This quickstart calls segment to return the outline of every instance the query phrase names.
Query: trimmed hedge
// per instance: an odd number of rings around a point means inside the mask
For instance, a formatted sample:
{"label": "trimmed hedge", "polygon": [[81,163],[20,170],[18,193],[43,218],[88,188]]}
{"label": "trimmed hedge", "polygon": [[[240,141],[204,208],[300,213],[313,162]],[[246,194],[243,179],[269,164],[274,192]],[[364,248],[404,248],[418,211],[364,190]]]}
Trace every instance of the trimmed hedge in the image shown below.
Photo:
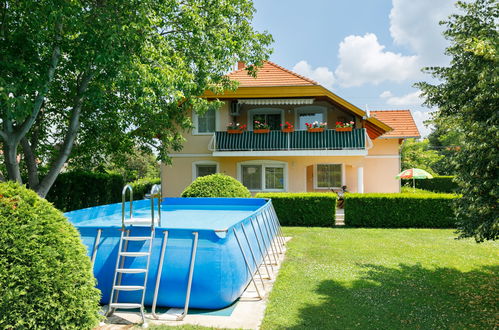
{"label": "trimmed hedge", "polygon": [[396,228],[456,228],[456,219],[454,214],[452,205],[459,196],[451,194],[421,194],[399,193],[384,194],[380,193],[373,193],[369,194],[345,194],[345,225],[355,227]]}
{"label": "trimmed hedge", "polygon": [[53,203],[56,208],[65,212],[93,206],[115,203],[121,201],[121,193],[124,183],[122,176],[118,174],[97,173],[80,171],[60,173],[46,197],[47,200]]}
{"label": "trimmed hedge", "polygon": [[93,329],[100,321],[99,310],[100,291],[95,288],[95,282],[86,248],[82,243],[78,232],[59,211],[33,191],[13,182],[0,183],[0,329]]}
{"label": "trimmed hedge", "polygon": [[182,197],[232,197],[247,198],[251,197],[251,193],[244,185],[234,178],[223,174],[219,173],[215,174],[199,177],[190,184],[181,194]]}
{"label": "trimmed hedge", "polygon": [[144,199],[146,194],[149,194],[153,185],[157,184],[161,184],[161,179],[159,178],[143,178],[132,182],[130,184],[132,187],[134,200],[137,200]]}
{"label": "trimmed hedge", "polygon": [[[431,179],[416,179],[415,184],[416,188],[435,192],[444,193],[454,193],[458,190],[458,185],[453,180],[455,176],[436,176]],[[412,187],[413,183],[412,179],[406,179],[402,180],[402,185]]]}
{"label": "trimmed hedge", "polygon": [[261,198],[270,198],[282,226],[326,227],[334,226],[336,209],[337,195],[332,193],[259,193],[254,197]]}

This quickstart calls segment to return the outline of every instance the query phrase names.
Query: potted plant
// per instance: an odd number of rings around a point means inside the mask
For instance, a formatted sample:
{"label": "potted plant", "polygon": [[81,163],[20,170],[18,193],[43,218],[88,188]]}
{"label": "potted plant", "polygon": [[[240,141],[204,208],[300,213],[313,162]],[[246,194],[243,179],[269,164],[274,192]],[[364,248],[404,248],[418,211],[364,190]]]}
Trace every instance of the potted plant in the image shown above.
{"label": "potted plant", "polygon": [[312,123],[305,123],[308,132],[314,133],[319,132],[323,132],[327,126],[327,122],[320,122],[316,121]]}
{"label": "potted plant", "polygon": [[227,126],[227,130],[228,134],[242,134],[244,130],[245,130],[247,126],[246,125],[242,125],[238,123],[231,123]]}
{"label": "potted plant", "polygon": [[254,121],[254,123],[253,132],[259,134],[265,134],[270,132],[270,127],[267,123],[263,123],[259,121]]}
{"label": "potted plant", "polygon": [[354,121],[347,122],[343,122],[340,121],[336,122],[335,130],[338,132],[352,131],[354,124],[355,124]]}
{"label": "potted plant", "polygon": [[294,132],[294,126],[292,124],[287,121],[286,120],[285,124],[281,124],[281,131],[285,133],[289,133]]}

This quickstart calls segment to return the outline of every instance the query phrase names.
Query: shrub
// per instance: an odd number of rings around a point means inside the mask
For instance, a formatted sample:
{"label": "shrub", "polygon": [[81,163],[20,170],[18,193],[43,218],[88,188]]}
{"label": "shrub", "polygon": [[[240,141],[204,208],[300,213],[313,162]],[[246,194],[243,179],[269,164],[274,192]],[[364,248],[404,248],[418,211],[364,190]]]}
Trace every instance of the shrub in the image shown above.
{"label": "shrub", "polygon": [[[413,182],[415,182],[415,187],[421,189],[435,192],[444,193],[456,193],[458,186],[453,180],[455,176],[436,176],[431,179],[417,179]],[[413,183],[412,179],[406,179],[402,181],[402,185],[412,187]]]}
{"label": "shrub", "polygon": [[149,194],[153,185],[157,184],[161,184],[161,179],[159,178],[143,178],[132,182],[130,184],[132,187],[134,200],[137,200],[144,199],[146,194]]}
{"label": "shrub", "polygon": [[251,194],[247,188],[234,178],[220,173],[199,177],[186,188],[181,195],[183,197],[236,197],[247,198],[251,197]]}
{"label": "shrub", "polygon": [[309,226],[326,227],[333,226],[335,222],[337,195],[330,193],[258,193],[255,197],[271,199],[278,217],[282,225],[291,226]]}
{"label": "shrub", "polygon": [[99,309],[100,292],[94,287],[95,281],[92,273],[90,261],[86,254],[86,248],[81,242],[78,232],[67,220],[60,211],[56,210],[50,203],[40,197],[34,192],[12,182],[0,184],[0,329],[91,329],[96,326],[100,318],[98,313]]}
{"label": "shrub", "polygon": [[123,178],[118,174],[96,173],[80,171],[61,173],[56,180],[46,197],[48,201],[52,202],[55,207],[65,212],[88,207],[113,203],[121,201],[121,191],[124,185]]}
{"label": "shrub", "polygon": [[456,220],[454,214],[452,204],[458,196],[450,194],[437,194],[433,193],[425,194],[415,194],[409,193],[389,194],[374,193],[370,194],[346,194],[345,201],[345,222],[346,226],[361,227],[394,228],[456,228],[455,224]]}

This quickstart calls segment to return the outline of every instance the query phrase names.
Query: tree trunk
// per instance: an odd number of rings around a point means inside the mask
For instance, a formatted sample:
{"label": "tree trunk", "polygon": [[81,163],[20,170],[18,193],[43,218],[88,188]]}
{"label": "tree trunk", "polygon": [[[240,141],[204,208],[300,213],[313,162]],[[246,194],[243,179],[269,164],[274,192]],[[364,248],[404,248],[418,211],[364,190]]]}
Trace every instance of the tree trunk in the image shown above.
{"label": "tree trunk", "polygon": [[5,140],[3,144],[4,160],[5,165],[7,170],[7,176],[9,180],[16,181],[22,183],[20,172],[19,164],[17,158],[17,147],[18,143],[15,141],[9,141]]}
{"label": "tree trunk", "polygon": [[36,157],[34,156],[30,142],[24,137],[21,141],[21,143],[24,155],[24,159],[26,163],[27,167],[28,175],[28,184],[31,189],[36,189],[39,183],[38,168],[37,169]]}

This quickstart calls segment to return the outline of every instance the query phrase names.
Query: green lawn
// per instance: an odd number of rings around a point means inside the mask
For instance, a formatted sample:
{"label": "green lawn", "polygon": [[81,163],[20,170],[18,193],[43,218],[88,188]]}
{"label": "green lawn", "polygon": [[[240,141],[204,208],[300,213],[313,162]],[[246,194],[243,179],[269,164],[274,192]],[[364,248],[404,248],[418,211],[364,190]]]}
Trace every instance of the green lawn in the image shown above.
{"label": "green lawn", "polygon": [[411,328],[430,329],[445,328],[456,329],[469,328],[492,329],[496,324],[499,296],[498,292],[499,252],[497,243],[477,244],[470,240],[455,240],[453,230],[415,229],[356,229],[286,228],[285,234],[294,237],[290,242],[287,257],[271,295],[262,328],[267,329],[285,328],[290,329],[390,329]]}
{"label": "green lawn", "polygon": [[[434,329],[444,328],[453,329],[473,328],[482,329],[493,329],[496,325],[499,297],[499,247],[497,243],[477,244],[470,240],[456,240],[453,230],[413,229],[285,228],[285,235],[294,237],[288,244],[287,256],[271,295],[263,323],[262,329],[399,329],[403,328]],[[202,329],[187,326],[181,329]]]}

